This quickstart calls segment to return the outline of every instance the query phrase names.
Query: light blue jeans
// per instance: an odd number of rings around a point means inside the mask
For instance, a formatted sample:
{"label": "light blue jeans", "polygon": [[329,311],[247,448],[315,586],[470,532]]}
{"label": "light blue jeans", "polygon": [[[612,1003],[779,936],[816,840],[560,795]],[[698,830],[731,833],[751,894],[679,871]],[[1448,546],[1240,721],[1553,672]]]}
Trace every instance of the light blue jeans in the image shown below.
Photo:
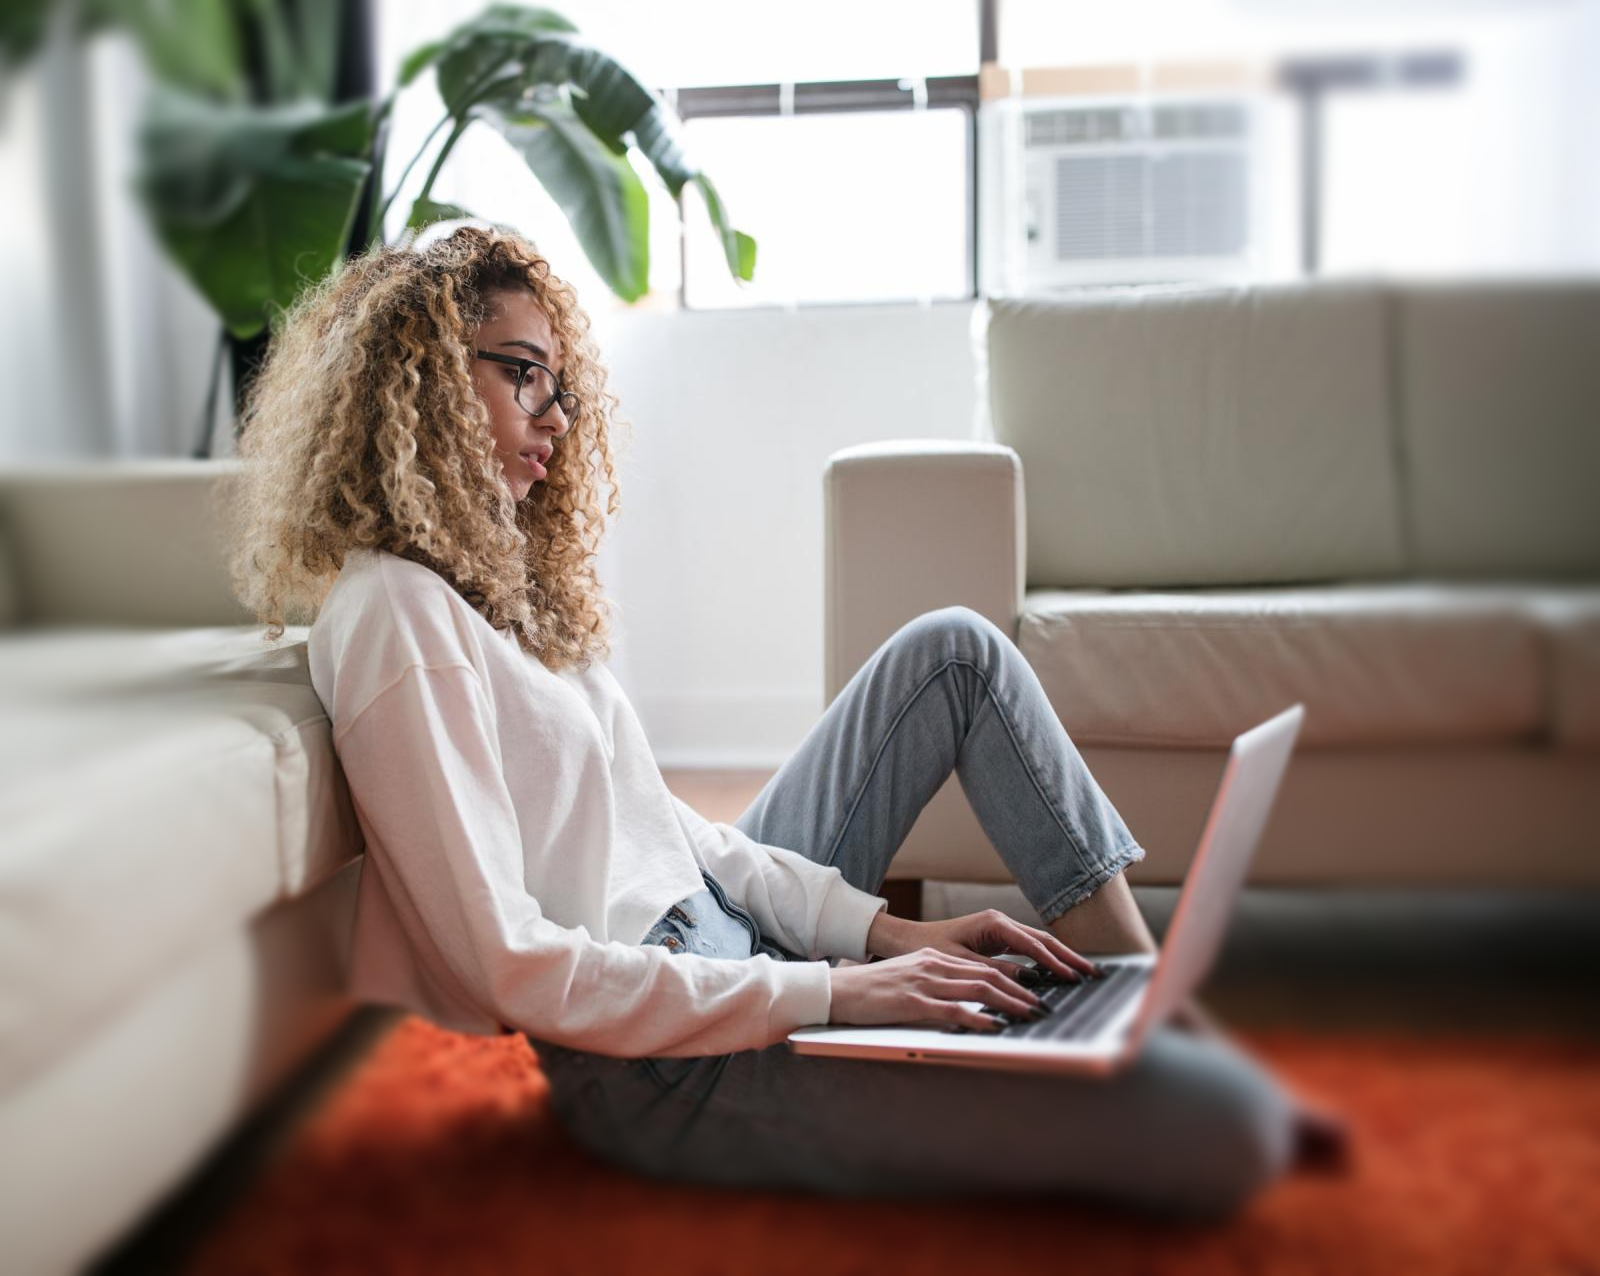
{"label": "light blue jeans", "polygon": [[[570,1136],[604,1160],[649,1176],[730,1186],[777,1187],[839,1195],[1068,1194],[1184,1216],[1226,1215],[1282,1171],[1291,1152],[1290,1101],[1261,1066],[1226,1044],[1163,1028],[1151,1034],[1136,1061],[1109,1079],[1071,1078],[936,1065],[796,1055],[787,1044],[706,1057],[626,1059],[574,1050],[527,1035],[550,1082],[552,1108]],[[983,829],[1039,916],[1048,923],[1144,854],[1088,770],[1027,661],[1004,631],[968,607],[956,606],[923,613],[894,632],[850,680],[795,752],[735,823],[746,835],[838,867],[849,883],[876,894],[895,853],[926,804],[954,770]],[[709,873],[706,886],[667,910],[643,941],[720,959],[805,959],[773,943]]]}

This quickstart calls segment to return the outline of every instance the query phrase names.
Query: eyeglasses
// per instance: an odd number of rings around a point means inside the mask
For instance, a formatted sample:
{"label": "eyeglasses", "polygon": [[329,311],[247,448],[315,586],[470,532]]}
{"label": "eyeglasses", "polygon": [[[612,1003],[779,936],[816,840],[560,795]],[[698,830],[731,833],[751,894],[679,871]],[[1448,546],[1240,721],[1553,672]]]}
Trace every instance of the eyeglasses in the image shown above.
{"label": "eyeglasses", "polygon": [[540,417],[559,399],[564,414],[570,419],[575,415],[579,405],[575,394],[561,389],[559,379],[551,368],[535,360],[477,349],[476,357],[519,368],[515,392],[516,402],[535,418]]}

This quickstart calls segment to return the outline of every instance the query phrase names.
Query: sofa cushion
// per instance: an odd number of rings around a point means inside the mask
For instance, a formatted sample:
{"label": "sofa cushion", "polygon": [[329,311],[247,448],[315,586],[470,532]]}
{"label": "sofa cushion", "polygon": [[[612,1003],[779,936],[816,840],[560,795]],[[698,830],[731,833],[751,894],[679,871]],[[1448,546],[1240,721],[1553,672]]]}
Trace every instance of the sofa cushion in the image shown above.
{"label": "sofa cushion", "polygon": [[0,521],[0,631],[12,629],[20,623],[21,607],[19,587],[17,582],[11,541],[5,524]]}
{"label": "sofa cushion", "polygon": [[48,626],[141,625],[152,627],[247,625],[252,617],[232,590],[226,552],[235,531],[230,519],[241,495],[235,486],[245,472],[239,458],[63,457],[0,462],[0,511],[14,539],[17,570],[25,581],[28,623]]}
{"label": "sofa cushion", "polygon": [[0,636],[0,826],[6,829],[0,881],[0,1093],[66,1046],[84,1026],[198,944],[315,885],[358,854],[361,843],[324,710],[309,683],[302,628],[272,650],[251,630],[63,632],[26,631]]}
{"label": "sofa cushion", "polygon": [[988,303],[985,370],[993,434],[1022,457],[1026,495],[1027,575],[1029,586],[1162,586],[1309,581],[1394,575],[1403,565],[1384,294],[1375,284],[1323,281],[1315,285],[1085,290],[1055,299],[995,299]]}
{"label": "sofa cushion", "polygon": [[1538,738],[1546,730],[1544,648],[1538,620],[1515,593],[1398,584],[1169,592],[1029,590],[1017,638],[1073,739],[1083,744],[1224,747],[1239,733],[1298,701],[1307,707],[1299,742],[1305,747],[1386,744],[1506,742]]}
{"label": "sofa cushion", "polygon": [[1406,498],[1416,570],[1432,575],[1600,575],[1600,282],[1499,282],[1477,284],[1442,282],[1410,285],[1397,292],[1400,406]]}
{"label": "sofa cushion", "polygon": [[1578,748],[1600,748],[1600,586],[1562,590],[1546,588],[1535,595],[1534,606],[1540,619],[1547,646],[1549,712],[1552,736],[1561,745]]}
{"label": "sofa cushion", "polygon": [[137,626],[101,626],[93,627],[30,627],[0,638],[0,700],[53,701],[230,681],[253,682],[268,680],[291,686],[300,684],[318,705],[311,683],[304,647],[309,626],[288,626],[278,644],[266,643],[263,626],[156,628]]}

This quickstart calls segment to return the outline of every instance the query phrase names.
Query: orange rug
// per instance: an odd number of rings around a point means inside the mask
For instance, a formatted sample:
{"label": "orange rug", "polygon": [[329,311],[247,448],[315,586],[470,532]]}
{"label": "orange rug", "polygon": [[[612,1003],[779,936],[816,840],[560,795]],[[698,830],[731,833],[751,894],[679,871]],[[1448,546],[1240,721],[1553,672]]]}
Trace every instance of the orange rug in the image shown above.
{"label": "orange rug", "polygon": [[669,1184],[634,1177],[597,1162],[568,1138],[546,1111],[547,1087],[534,1053],[522,1037],[480,1038],[448,1033],[410,1016],[366,1059],[196,1253],[186,1276],[331,1273],[716,1273],[919,1273],[960,1273],[996,1269],[1096,1273],[1209,1273],[1600,1274],[1600,1042],[1385,1039],[1254,1033],[1242,1038],[1294,1085],[1337,1104],[1353,1120],[1353,1164],[1343,1178],[1296,1176],[1279,1183],[1227,1225],[1162,1225],[1074,1205],[883,1202]]}

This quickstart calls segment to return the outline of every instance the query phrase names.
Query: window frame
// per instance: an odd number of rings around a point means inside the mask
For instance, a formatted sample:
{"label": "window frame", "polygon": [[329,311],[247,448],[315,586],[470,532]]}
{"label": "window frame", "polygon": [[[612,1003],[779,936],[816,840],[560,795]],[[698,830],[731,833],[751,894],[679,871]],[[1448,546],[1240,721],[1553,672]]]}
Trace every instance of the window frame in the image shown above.
{"label": "window frame", "polygon": [[[978,299],[978,117],[980,75],[966,75],[665,88],[656,90],[685,124],[695,118],[780,116],[829,112],[861,112],[959,109],[965,113],[965,146],[967,232],[965,238],[966,291],[963,296],[932,298],[931,303],[969,304]],[[679,279],[677,300],[680,311],[699,313],[728,310],[734,307],[692,307],[687,302],[687,245],[683,195],[675,197],[678,213]],[[917,299],[904,297],[867,300],[794,301],[794,307],[906,305]],[[791,303],[760,303],[740,309],[787,309]]]}

